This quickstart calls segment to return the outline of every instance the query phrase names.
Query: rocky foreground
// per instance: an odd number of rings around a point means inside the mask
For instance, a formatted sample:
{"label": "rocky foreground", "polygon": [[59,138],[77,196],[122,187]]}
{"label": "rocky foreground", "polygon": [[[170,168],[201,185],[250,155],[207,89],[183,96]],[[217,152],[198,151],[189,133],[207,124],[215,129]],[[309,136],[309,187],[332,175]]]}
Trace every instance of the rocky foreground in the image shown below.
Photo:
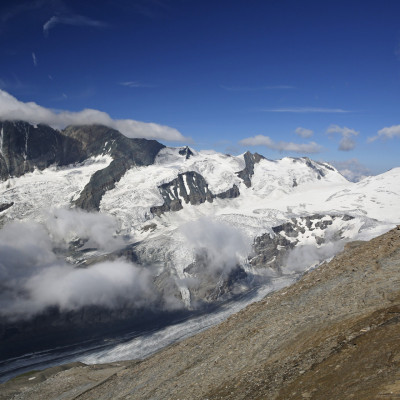
{"label": "rocky foreground", "polygon": [[400,399],[400,227],[368,242],[353,242],[348,244],[343,252],[327,263],[307,274],[294,285],[273,294],[232,316],[225,322],[193,337],[173,345],[142,361],[132,361],[92,366],[76,363],[43,371],[26,374],[0,386],[0,399],[203,399]]}

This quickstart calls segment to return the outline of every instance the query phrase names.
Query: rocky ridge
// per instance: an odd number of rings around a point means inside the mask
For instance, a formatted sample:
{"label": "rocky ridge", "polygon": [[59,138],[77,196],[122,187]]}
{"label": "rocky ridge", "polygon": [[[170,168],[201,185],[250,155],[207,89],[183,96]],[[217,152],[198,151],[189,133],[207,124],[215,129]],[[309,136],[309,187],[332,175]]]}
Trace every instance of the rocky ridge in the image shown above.
{"label": "rocky ridge", "polygon": [[91,157],[105,154],[109,154],[113,159],[110,165],[94,174],[75,203],[76,206],[89,211],[98,210],[101,199],[106,191],[112,189],[128,169],[134,165],[140,166],[152,164],[157,153],[165,146],[154,140],[138,139],[131,139],[126,137],[119,132],[106,126],[100,125],[69,126],[61,131],[40,124],[35,126],[23,121],[0,121],[0,180],[6,180],[11,177],[18,177],[32,171],[36,168],[42,170],[52,165],[63,166],[80,163]]}
{"label": "rocky ridge", "polygon": [[[295,284],[279,291],[235,314],[222,324],[167,348],[144,360],[100,366],[70,365],[66,371],[56,371],[52,374],[33,372],[2,385],[0,398],[17,399],[54,399],[62,395],[66,399],[263,399],[394,399],[400,396],[400,344],[398,340],[400,329],[400,227],[368,242],[351,242],[333,260],[306,274]],[[43,381],[35,384],[35,379]]]}

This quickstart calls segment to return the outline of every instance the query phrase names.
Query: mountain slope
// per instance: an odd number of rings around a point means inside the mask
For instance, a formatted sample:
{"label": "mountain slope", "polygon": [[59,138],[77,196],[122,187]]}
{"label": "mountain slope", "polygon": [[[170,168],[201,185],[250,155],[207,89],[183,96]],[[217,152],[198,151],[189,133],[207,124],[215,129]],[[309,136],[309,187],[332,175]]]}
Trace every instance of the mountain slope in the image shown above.
{"label": "mountain slope", "polygon": [[352,242],[330,262],[310,272],[295,284],[271,295],[232,316],[225,322],[202,333],[171,346],[147,359],[130,363],[99,366],[70,366],[69,370],[49,377],[41,383],[35,384],[33,379],[37,374],[21,377],[2,386],[3,397],[15,393],[17,399],[55,399],[62,391],[64,398],[95,399],[162,399],[168,398],[195,399],[302,399],[350,398],[375,399],[397,398],[400,394],[400,351],[398,338],[400,333],[399,315],[400,309],[400,229],[398,228],[368,242]]}

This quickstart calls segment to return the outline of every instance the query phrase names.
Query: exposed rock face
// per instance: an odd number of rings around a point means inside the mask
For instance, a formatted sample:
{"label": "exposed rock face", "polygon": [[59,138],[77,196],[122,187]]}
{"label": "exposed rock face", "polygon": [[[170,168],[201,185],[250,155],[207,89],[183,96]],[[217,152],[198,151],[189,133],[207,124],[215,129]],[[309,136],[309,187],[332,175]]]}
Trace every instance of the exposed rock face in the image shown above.
{"label": "exposed rock face", "polygon": [[215,197],[222,199],[229,199],[238,197],[240,194],[239,188],[234,184],[233,187],[224,192],[218,194],[217,193]]}
{"label": "exposed rock face", "polygon": [[[5,180],[11,177],[18,177],[37,168],[42,170],[51,165],[62,166],[81,162],[93,156],[108,154],[114,159],[108,167],[95,173],[74,204],[88,211],[98,210],[101,199],[106,191],[112,189],[119,180],[132,165],[143,166],[152,164],[158,152],[165,146],[154,140],[132,139],[126,137],[116,130],[100,125],[70,126],[60,132],[45,125],[32,126],[28,123],[20,121],[5,121],[0,123],[0,179]],[[189,156],[190,148],[187,153]]]}
{"label": "exposed rock face", "polygon": [[10,202],[12,203],[1,203],[0,206],[0,212],[4,211],[11,207],[12,205],[13,207],[14,202]]}
{"label": "exposed rock face", "polygon": [[[44,400],[56,398],[62,394],[65,398],[94,399],[252,399],[354,399],[373,400],[399,397],[400,341],[400,231],[396,229],[370,241],[349,243],[343,252],[330,262],[307,274],[295,284],[279,291],[237,313],[221,324],[167,348],[144,360],[125,364],[116,372],[97,378],[93,366],[75,366],[64,372],[49,374],[39,383],[29,379],[33,374],[2,385],[0,398],[37,399]],[[111,365],[97,366],[98,370],[109,371]]]}
{"label": "exposed rock face", "polygon": [[263,156],[256,153],[253,154],[248,151],[244,154],[245,166],[245,168],[241,171],[237,172],[238,177],[242,179],[247,187],[251,187],[251,177],[253,176],[254,172],[254,165],[259,162],[260,162],[261,159],[266,159]]}
{"label": "exposed rock face", "polygon": [[110,128],[99,125],[93,125],[89,126],[69,126],[62,132],[66,135],[77,140],[81,143],[82,149],[92,155],[97,151],[102,150],[104,154],[110,154],[114,159],[109,166],[102,170],[98,171],[91,177],[90,181],[83,190],[79,198],[75,201],[75,205],[88,211],[98,210],[101,199],[105,192],[112,189],[130,167],[134,165],[143,166],[152,164],[158,152],[165,146],[154,140],[136,139],[131,139],[126,137],[119,132]]}
{"label": "exposed rock face", "polygon": [[284,265],[289,252],[299,243],[299,235],[305,235],[315,239],[315,244],[320,245],[328,241],[336,241],[342,239],[342,229],[337,230],[333,235],[326,236],[326,231],[335,221],[340,222],[346,222],[355,218],[347,215],[337,215],[327,216],[316,214],[309,216],[296,218],[292,218],[289,222],[272,228],[274,235],[267,233],[255,238],[253,247],[255,255],[249,262],[255,267],[269,267],[279,272],[280,266]]}
{"label": "exposed rock face", "polygon": [[[323,170],[315,166],[315,165],[308,157],[304,157],[302,158],[306,160],[306,165],[310,168],[314,170],[317,174],[317,178],[320,180],[321,178],[325,176],[325,174]],[[324,163],[323,165],[326,167],[326,166]],[[329,168],[332,170],[333,170],[331,167]]]}
{"label": "exposed rock face", "polygon": [[182,199],[187,204],[197,205],[206,202],[212,202],[216,197],[222,199],[239,197],[240,193],[238,188],[236,185],[224,192],[214,195],[209,189],[206,180],[198,172],[190,171],[177,175],[179,176],[172,181],[159,186],[159,189],[164,201],[163,205],[151,207],[150,211],[154,214],[159,216],[168,211],[178,211],[182,209]]}
{"label": "exposed rock face", "polygon": [[189,159],[192,155],[193,157],[193,152],[191,150],[187,145],[186,147],[180,150],[179,153],[180,155],[184,155],[186,159]]}
{"label": "exposed rock face", "polygon": [[88,157],[87,153],[81,149],[78,141],[73,138],[64,135],[60,132],[45,125],[38,125],[35,127],[26,122],[18,121],[13,122],[9,121],[0,122],[0,179],[5,180],[13,176],[18,177],[37,168],[41,170],[51,165],[65,165],[83,161]]}

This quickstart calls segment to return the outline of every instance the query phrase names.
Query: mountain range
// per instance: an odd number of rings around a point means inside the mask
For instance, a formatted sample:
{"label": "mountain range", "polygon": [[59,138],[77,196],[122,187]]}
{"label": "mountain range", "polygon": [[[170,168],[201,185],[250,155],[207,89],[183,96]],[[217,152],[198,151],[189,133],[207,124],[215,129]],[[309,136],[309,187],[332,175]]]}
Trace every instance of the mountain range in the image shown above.
{"label": "mountain range", "polygon": [[389,230],[400,220],[400,167],[355,183],[347,181],[333,166],[304,157],[270,160],[256,153],[247,152],[239,156],[196,150],[187,146],[172,148],[153,140],[129,139],[116,130],[100,125],[70,126],[60,131],[45,125],[34,126],[22,121],[0,121],[0,247],[1,251],[0,338],[8,357],[31,350],[27,342],[34,348],[45,346],[51,336],[57,345],[109,330],[110,324],[121,329],[137,321],[154,321],[161,314],[177,315],[202,309],[225,301],[275,277],[290,275],[296,276],[332,257],[351,239],[369,239]]}

